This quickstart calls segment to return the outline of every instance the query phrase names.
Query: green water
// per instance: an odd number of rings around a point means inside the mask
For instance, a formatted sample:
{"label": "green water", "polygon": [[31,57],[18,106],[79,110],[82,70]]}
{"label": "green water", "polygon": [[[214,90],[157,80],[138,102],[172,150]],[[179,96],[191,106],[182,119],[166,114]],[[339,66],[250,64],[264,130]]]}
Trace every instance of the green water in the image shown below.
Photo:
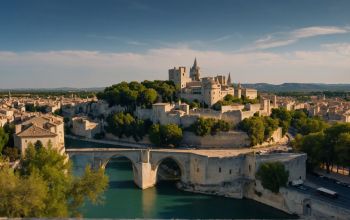
{"label": "green water", "polygon": [[[131,162],[125,159],[116,159],[107,164],[106,172],[110,179],[109,188],[104,195],[105,201],[103,205],[94,206],[90,204],[86,204],[82,209],[83,216],[87,218],[183,218],[224,218],[228,219],[237,218],[243,218],[247,219],[252,218],[277,218],[284,219],[294,217],[280,211],[254,201],[246,199],[241,200],[193,193],[180,191],[174,185],[174,183],[169,183],[163,182],[152,188],[144,190],[137,188],[134,183]],[[74,165],[74,172],[80,173],[90,158],[82,156],[76,156],[72,158]]]}

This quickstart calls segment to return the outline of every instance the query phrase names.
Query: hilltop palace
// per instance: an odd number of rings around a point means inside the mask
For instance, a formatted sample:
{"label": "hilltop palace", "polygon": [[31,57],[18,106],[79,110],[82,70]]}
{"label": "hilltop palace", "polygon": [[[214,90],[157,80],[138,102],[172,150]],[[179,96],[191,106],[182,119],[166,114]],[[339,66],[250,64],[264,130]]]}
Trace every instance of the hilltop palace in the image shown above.
{"label": "hilltop palace", "polygon": [[230,94],[236,98],[241,98],[242,96],[248,99],[253,99],[257,98],[257,90],[254,89],[242,88],[239,83],[236,88],[234,88],[231,79],[230,72],[227,78],[223,75],[218,75],[214,77],[205,77],[201,78],[200,68],[197,63],[196,58],[193,65],[190,69],[189,77],[186,71],[186,67],[181,67],[169,69],[169,80],[174,82],[177,87],[181,90],[180,97],[190,101],[196,100],[202,103],[204,103],[210,106],[214,105],[218,101],[222,100],[225,96]]}

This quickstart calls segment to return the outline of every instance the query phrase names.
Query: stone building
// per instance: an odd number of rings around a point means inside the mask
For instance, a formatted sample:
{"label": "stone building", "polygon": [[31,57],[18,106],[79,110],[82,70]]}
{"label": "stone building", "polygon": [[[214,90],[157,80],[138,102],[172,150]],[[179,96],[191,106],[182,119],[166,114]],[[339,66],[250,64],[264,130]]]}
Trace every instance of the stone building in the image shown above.
{"label": "stone building", "polygon": [[193,65],[190,69],[190,73],[188,77],[186,70],[186,67],[181,67],[169,69],[169,80],[174,82],[175,85],[179,88],[180,92],[180,97],[192,101],[196,100],[210,106],[214,105],[218,101],[222,100],[225,96],[229,94],[238,98],[242,98],[240,97],[243,96],[249,99],[255,99],[257,96],[257,90],[253,89],[241,88],[240,84],[236,89],[234,89],[231,80],[230,73],[227,78],[223,75],[218,75],[214,77],[205,77],[201,78],[200,68],[197,63],[196,58]]}
{"label": "stone building", "polygon": [[25,119],[19,123],[15,125],[14,143],[16,147],[18,147],[22,154],[23,154],[30,143],[34,144],[39,141],[46,147],[51,142],[52,148],[57,149],[62,155],[65,151],[64,138],[64,125],[63,118],[51,115],[39,115],[41,116],[36,116]]}
{"label": "stone building", "polygon": [[101,128],[100,123],[91,121],[88,118],[84,117],[75,117],[73,118],[72,119],[72,133],[78,136],[89,138],[92,138],[97,134],[101,132]]}

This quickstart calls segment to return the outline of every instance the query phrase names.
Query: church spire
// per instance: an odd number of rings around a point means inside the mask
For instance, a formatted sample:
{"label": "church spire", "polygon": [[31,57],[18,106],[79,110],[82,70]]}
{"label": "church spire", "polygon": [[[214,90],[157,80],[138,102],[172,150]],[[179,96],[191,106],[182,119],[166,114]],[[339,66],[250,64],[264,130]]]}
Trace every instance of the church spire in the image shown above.
{"label": "church spire", "polygon": [[192,80],[193,81],[200,81],[200,67],[198,66],[196,56],[194,62],[194,63],[192,67],[190,69],[190,77]]}
{"label": "church spire", "polygon": [[231,79],[230,72],[228,75],[227,81],[227,85],[231,85],[232,84]]}

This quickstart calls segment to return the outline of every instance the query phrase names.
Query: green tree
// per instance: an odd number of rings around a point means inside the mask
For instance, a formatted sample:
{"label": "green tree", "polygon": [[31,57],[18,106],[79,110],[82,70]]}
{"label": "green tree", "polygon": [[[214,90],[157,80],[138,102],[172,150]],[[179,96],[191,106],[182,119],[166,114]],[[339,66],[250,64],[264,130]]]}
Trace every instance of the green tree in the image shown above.
{"label": "green tree", "polygon": [[261,180],[262,185],[265,189],[269,189],[271,191],[275,193],[279,192],[280,187],[286,186],[289,177],[289,173],[281,162],[266,162],[261,164],[256,174],[257,179]]}
{"label": "green tree", "polygon": [[325,161],[326,157],[324,150],[323,151],[324,147],[325,137],[323,132],[317,132],[319,133],[314,133],[304,136],[304,137],[300,135],[296,136],[294,143],[296,150],[301,151],[307,153],[308,158],[307,159],[307,165],[308,169],[312,170],[317,167],[319,167],[322,161]]}
{"label": "green tree", "polygon": [[151,126],[149,134],[149,139],[150,137],[151,142],[157,145],[172,146],[178,146],[180,143],[182,139],[183,135],[182,133],[182,129],[175,124],[171,124],[163,125],[156,124]]}
{"label": "green tree", "polygon": [[6,145],[7,145],[9,140],[9,136],[8,133],[5,132],[4,128],[0,127],[0,156],[3,149],[5,146]]}
{"label": "green tree", "polygon": [[178,146],[183,138],[182,129],[175,124],[169,124],[167,125],[162,125],[160,128],[160,133],[161,139],[163,144],[168,145]]}
{"label": "green tree", "polygon": [[[47,188],[47,194],[43,200],[45,207],[43,211],[37,216],[52,217],[66,217],[70,215],[77,216],[81,195],[77,196],[77,194],[72,192],[80,191],[85,199],[94,202],[98,200],[95,198],[101,198],[101,193],[107,188],[108,178],[101,170],[96,171],[86,170],[82,178],[77,178],[73,176],[70,163],[66,161],[66,156],[60,154],[49,146],[36,149],[31,143],[26,150],[25,155],[21,161],[20,175],[25,178],[35,174],[37,174],[45,181]],[[76,188],[78,186],[83,188],[83,191]]]}
{"label": "green tree", "polygon": [[211,130],[215,123],[215,120],[213,119],[205,119],[201,117],[200,117],[192,124],[191,128],[197,136],[203,136],[207,135],[211,133]]}
{"label": "green tree", "polygon": [[338,123],[328,128],[324,131],[325,136],[324,147],[323,149],[326,156],[325,161],[327,172],[330,172],[330,166],[337,160],[337,156],[335,151],[335,147],[340,145],[341,147],[342,143],[340,142],[344,141],[344,140],[342,136],[343,133],[349,133],[350,131],[350,123]]}
{"label": "green tree", "polygon": [[149,136],[150,141],[154,144],[158,146],[161,145],[162,141],[161,142],[160,131],[160,126],[159,124],[155,124],[150,127]]}
{"label": "green tree", "polygon": [[151,108],[153,103],[155,103],[157,99],[158,96],[157,91],[151,88],[148,88],[143,91],[140,97],[140,103],[146,107]]}
{"label": "green tree", "polygon": [[279,121],[279,126],[283,127],[282,128],[282,133],[285,134],[288,130],[291,123],[292,117],[292,115],[290,111],[289,111],[285,108],[280,108],[276,109],[272,109],[271,116],[272,118],[280,120]]}
{"label": "green tree", "polygon": [[[335,147],[335,151],[337,155],[337,160],[338,164],[346,167],[350,168],[350,132],[345,132],[347,133],[341,133],[339,136],[339,140],[336,146]],[[349,174],[350,176],[350,171]]]}
{"label": "green tree", "polygon": [[48,191],[48,187],[46,183],[43,179],[37,172],[33,172],[31,175],[25,176],[21,176],[17,174],[8,165],[4,165],[6,166],[0,168],[0,216],[4,216],[12,218],[17,217],[44,217],[45,210],[46,206],[45,200],[47,196]]}
{"label": "green tree", "polygon": [[19,149],[15,147],[5,147],[3,150],[3,155],[4,157],[9,159],[10,163],[11,162],[15,161],[21,158],[20,157]]}

